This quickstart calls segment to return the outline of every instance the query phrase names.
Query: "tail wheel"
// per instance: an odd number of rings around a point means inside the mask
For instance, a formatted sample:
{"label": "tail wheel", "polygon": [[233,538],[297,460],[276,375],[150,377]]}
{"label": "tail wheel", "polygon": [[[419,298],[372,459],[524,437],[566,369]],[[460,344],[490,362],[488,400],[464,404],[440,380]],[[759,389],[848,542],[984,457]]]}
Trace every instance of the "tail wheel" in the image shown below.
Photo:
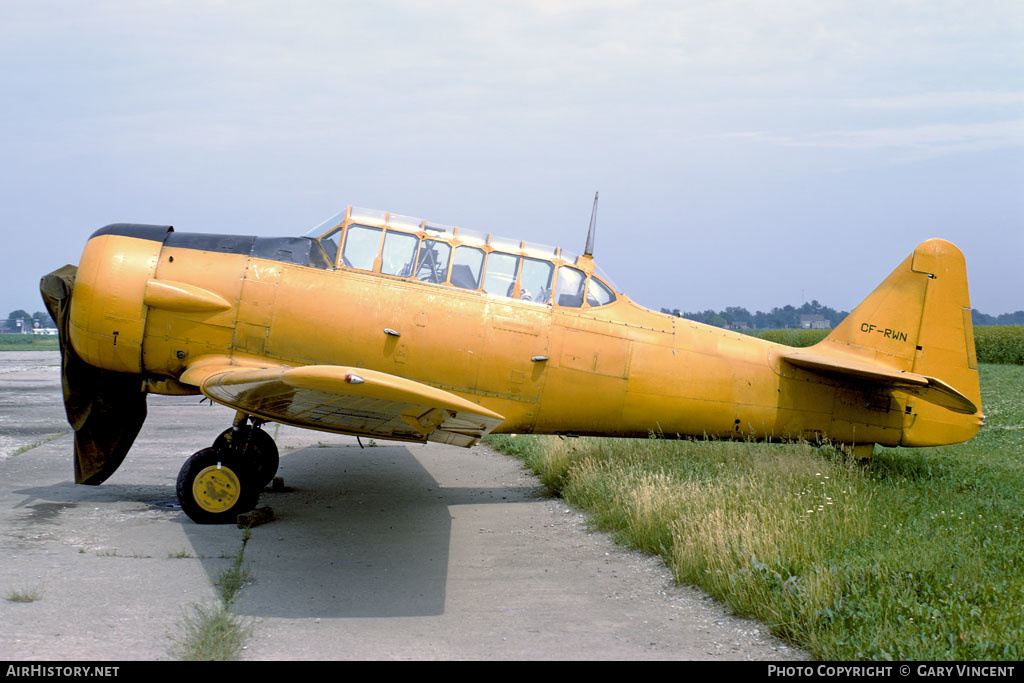
{"label": "tail wheel", "polygon": [[176,492],[183,511],[196,523],[205,524],[235,523],[238,515],[253,509],[262,488],[256,485],[255,474],[251,463],[234,453],[213,448],[207,448],[197,452],[187,460],[180,471],[177,479]]}
{"label": "tail wheel", "polygon": [[219,435],[215,441],[213,447],[225,451],[232,451],[241,457],[251,462],[255,469],[255,480],[260,489],[265,488],[273,479],[279,469],[279,452],[272,437],[261,429],[247,425],[239,428],[230,428]]}

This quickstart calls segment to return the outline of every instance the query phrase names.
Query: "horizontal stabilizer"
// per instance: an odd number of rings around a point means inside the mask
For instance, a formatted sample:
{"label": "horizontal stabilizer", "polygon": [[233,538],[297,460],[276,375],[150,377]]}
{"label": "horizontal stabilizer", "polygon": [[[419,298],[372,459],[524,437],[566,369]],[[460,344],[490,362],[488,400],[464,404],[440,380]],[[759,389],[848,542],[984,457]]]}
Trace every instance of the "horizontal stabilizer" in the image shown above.
{"label": "horizontal stabilizer", "polygon": [[974,415],[978,410],[974,402],[948,384],[936,378],[911,372],[897,370],[858,359],[807,351],[791,351],[779,356],[791,364],[822,374],[837,376],[891,387],[919,397],[925,400],[958,413]]}
{"label": "horizontal stabilizer", "polygon": [[328,365],[256,367],[230,364],[228,359],[201,359],[182,374],[181,381],[199,387],[203,394],[216,401],[248,413],[279,422],[326,431],[417,442],[434,441],[469,447],[504,421],[504,417],[457,395],[416,381],[368,369]]}

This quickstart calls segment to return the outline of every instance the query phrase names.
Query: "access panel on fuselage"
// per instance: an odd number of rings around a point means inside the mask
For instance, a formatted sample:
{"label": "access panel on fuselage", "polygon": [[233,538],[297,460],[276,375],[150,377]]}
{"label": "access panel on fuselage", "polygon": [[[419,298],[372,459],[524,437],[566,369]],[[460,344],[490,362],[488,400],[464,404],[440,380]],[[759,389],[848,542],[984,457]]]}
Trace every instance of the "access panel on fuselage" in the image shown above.
{"label": "access panel on fuselage", "polygon": [[256,355],[265,355],[272,352],[268,347],[269,332],[276,310],[276,298],[285,264],[281,262],[250,258],[242,283],[234,341],[234,351]]}
{"label": "access panel on fuselage", "polygon": [[463,292],[439,285],[408,282],[398,282],[399,298],[384,314],[381,323],[401,335],[388,341],[394,348],[392,368],[389,372],[448,390],[465,394],[476,390],[484,340],[483,320],[484,304],[482,296],[472,292]]}
{"label": "access panel on fuselage", "polygon": [[[477,385],[479,395],[529,403],[536,403],[548,364],[551,321],[551,308],[545,305],[488,297],[484,321],[485,342],[481,356]],[[535,414],[531,408],[528,413]]]}
{"label": "access panel on fuselage", "polygon": [[629,372],[631,343],[626,326],[556,309],[553,314],[551,333],[551,357],[540,400],[540,411],[535,428],[538,432],[623,435],[623,410]]}
{"label": "access panel on fuselage", "polygon": [[329,271],[286,265],[277,293],[269,346],[274,356],[290,362],[325,364],[368,368],[432,384],[449,390],[470,391],[475,390],[482,337],[483,297],[439,286],[412,282],[348,270]]}

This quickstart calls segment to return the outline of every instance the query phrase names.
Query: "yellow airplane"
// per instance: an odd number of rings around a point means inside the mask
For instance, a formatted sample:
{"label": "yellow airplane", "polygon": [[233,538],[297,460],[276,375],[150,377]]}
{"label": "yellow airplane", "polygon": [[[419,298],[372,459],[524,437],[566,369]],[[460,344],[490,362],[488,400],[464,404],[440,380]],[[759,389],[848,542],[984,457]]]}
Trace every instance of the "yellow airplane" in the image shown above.
{"label": "yellow airplane", "polygon": [[928,447],[972,439],[982,420],[964,257],[953,244],[936,238],[922,243],[822,343],[799,350],[642,308],[620,292],[592,261],[594,215],[584,255],[383,212],[350,207],[304,236],[275,238],[175,232],[171,226],[113,224],[92,234],[77,267],[68,265],[42,278],[43,297],[60,330],[65,405],[75,433],[75,482],[99,485],[119,467],[146,418],[146,393],[204,396],[237,410],[234,422],[213,444],[188,458],[177,479],[177,493],[183,510],[198,523],[234,522],[238,513],[251,509],[278,467],[278,450],[261,425],[269,421],[331,432],[412,442],[433,441],[470,447],[490,432],[645,437],[650,433],[731,439],[831,441],[857,457],[869,457],[875,444]]}

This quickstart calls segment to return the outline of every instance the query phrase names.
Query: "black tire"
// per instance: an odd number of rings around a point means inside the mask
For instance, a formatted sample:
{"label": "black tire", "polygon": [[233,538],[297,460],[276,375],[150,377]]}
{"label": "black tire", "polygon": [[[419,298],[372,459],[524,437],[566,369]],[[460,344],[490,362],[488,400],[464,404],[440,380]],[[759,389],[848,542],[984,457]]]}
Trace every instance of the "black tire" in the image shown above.
{"label": "black tire", "polygon": [[[243,426],[232,438],[233,450],[243,458],[252,462],[255,468],[256,482],[260,489],[265,488],[273,479],[279,468],[279,451],[272,437],[261,429],[249,426]],[[213,447],[225,451],[232,450],[227,437],[235,428],[231,428],[221,433],[214,442]]]}
{"label": "black tire", "polygon": [[255,507],[261,488],[256,485],[253,467],[249,461],[233,453],[210,447],[197,452],[186,461],[179,473],[176,485],[176,492],[183,511],[197,524],[213,524],[236,523],[238,515],[251,510]]}

